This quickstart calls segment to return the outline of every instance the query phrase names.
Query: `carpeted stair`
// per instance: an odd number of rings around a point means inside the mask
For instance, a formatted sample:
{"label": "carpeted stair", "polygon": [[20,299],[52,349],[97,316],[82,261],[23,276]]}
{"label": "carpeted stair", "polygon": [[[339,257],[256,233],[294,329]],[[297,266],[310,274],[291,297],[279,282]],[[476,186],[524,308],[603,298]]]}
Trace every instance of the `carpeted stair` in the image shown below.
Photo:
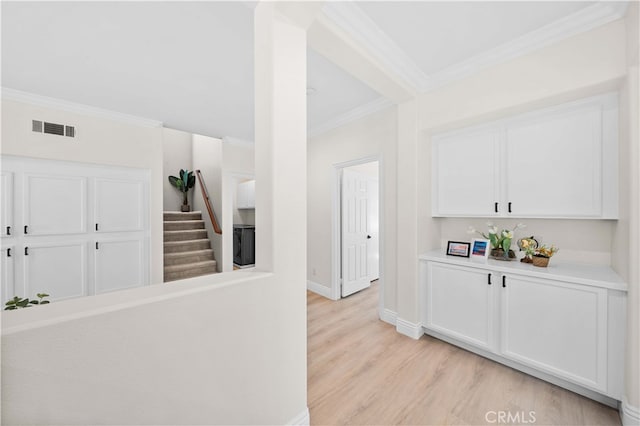
{"label": "carpeted stair", "polygon": [[164,212],[164,282],[166,282],[203,275],[217,273],[217,264],[202,218],[201,212]]}

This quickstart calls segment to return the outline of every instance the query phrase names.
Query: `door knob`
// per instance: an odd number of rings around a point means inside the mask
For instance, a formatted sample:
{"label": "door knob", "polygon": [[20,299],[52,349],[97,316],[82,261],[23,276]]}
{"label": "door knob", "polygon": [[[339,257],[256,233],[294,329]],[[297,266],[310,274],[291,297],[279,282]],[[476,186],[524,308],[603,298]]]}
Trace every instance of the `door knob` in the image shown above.
{"label": "door knob", "polygon": [[367,239],[371,239],[372,237],[369,235],[367,235]]}

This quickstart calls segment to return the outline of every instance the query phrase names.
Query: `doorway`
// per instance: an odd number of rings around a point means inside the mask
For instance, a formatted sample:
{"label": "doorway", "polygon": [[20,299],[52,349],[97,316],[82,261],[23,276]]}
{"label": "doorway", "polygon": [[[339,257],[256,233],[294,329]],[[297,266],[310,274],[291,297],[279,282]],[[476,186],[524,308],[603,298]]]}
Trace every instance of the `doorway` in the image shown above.
{"label": "doorway", "polygon": [[384,306],[383,297],[384,292],[383,243],[383,204],[384,196],[380,182],[383,182],[381,160],[377,157],[369,157],[351,161],[334,164],[334,173],[332,257],[332,265],[333,273],[331,298],[336,300],[369,287],[372,281],[378,280],[379,310]]}

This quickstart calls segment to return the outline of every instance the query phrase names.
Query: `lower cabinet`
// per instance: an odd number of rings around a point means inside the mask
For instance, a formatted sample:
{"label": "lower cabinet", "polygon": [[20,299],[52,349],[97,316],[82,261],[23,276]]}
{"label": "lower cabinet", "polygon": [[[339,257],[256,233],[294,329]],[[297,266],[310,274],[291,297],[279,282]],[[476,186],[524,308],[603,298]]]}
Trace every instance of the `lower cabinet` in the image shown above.
{"label": "lower cabinet", "polygon": [[617,400],[621,399],[624,343],[625,292],[590,285],[578,284],[568,280],[548,279],[523,274],[519,271],[509,272],[486,265],[465,266],[433,261],[421,262],[422,321],[426,332],[453,339],[452,344],[459,342],[465,346],[480,349],[482,354],[512,365],[510,361],[550,376],[555,377]]}
{"label": "lower cabinet", "polygon": [[144,258],[145,250],[143,241],[139,239],[130,239],[128,240],[114,240],[100,241],[96,242],[94,252],[94,278],[95,294],[99,294],[122,289],[144,286],[146,282],[145,271],[143,267],[146,263]]}
{"label": "lower cabinet", "polygon": [[17,296],[35,298],[36,293],[45,293],[50,294],[49,300],[54,301],[87,295],[86,247],[86,243],[82,241],[43,243],[25,246],[22,252],[24,277],[21,284],[18,280],[15,291]]}

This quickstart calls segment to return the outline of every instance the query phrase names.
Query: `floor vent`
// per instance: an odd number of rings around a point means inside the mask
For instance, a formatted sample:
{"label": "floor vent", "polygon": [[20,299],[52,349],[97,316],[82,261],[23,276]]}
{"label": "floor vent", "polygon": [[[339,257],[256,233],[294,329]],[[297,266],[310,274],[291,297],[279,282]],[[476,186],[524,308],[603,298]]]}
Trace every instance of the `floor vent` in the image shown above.
{"label": "floor vent", "polygon": [[40,121],[38,120],[32,120],[32,131],[36,132],[70,137],[75,137],[75,127],[66,125]]}

